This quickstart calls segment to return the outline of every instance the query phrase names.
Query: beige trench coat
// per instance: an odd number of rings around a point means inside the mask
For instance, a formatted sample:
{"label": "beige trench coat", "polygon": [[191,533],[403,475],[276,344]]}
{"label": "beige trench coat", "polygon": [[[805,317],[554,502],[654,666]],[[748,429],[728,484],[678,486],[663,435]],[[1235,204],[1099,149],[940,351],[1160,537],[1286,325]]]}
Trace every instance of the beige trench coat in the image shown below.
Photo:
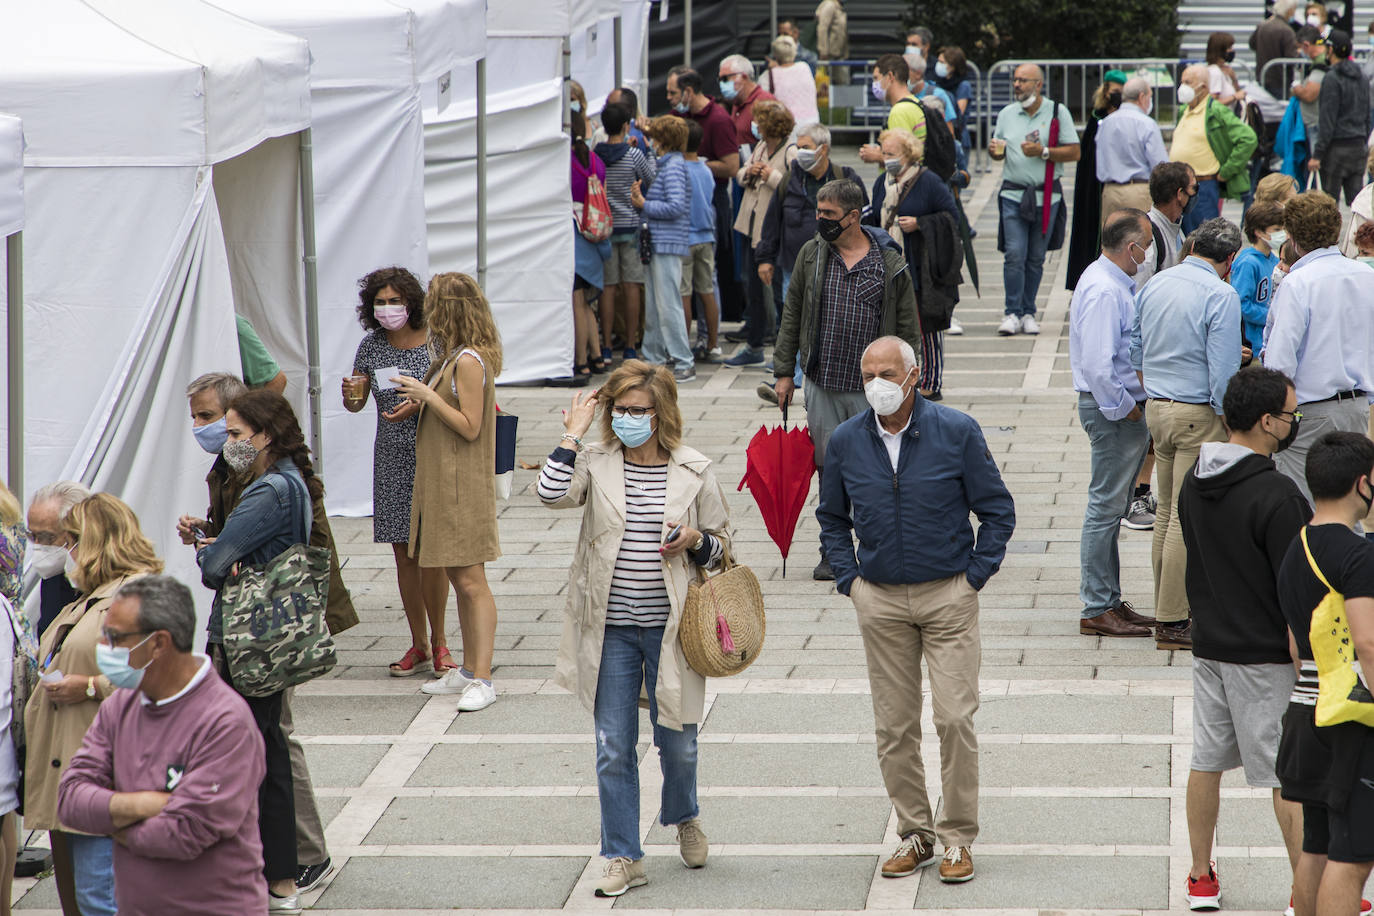
{"label": "beige trench coat", "polygon": [[[588,444],[578,457],[568,494],[550,505],[555,508],[586,507],[571,568],[564,624],[555,673],[556,683],[578,696],[589,711],[594,709],[604,637],[607,604],[614,566],[625,530],[624,459],[619,442]],[[705,679],[688,666],[678,638],[681,613],[695,570],[685,553],[662,561],[671,609],[665,628],[655,693],[659,725],[680,731],[685,724],[700,724],[704,715]],[[728,548],[730,538],[728,504],[705,456],[683,445],[669,455],[665,519],[680,522],[721,539]]]}
{"label": "beige trench coat", "polygon": [[[768,156],[765,142],[756,143],[750,158],[737,172],[737,179],[744,188],[734,230],[749,237],[751,247],[757,247],[761,239],[762,227],[770,205],[778,194],[778,190],[788,179],[790,166],[796,157],[797,144],[785,140],[780,142],[773,155]],[[765,180],[745,177],[749,165],[763,161],[773,168],[770,177]]]}

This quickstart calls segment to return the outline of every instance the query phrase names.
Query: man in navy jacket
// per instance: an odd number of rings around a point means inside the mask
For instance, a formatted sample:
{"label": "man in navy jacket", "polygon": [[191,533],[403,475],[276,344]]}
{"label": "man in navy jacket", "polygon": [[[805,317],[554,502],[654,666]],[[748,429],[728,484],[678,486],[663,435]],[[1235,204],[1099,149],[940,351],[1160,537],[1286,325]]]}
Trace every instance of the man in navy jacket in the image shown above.
{"label": "man in navy jacket", "polygon": [[[904,877],[933,862],[936,838],[947,848],[939,869],[942,882],[964,882],[974,877],[970,847],[978,831],[978,748],[972,718],[978,707],[978,676],[981,656],[977,593],[998,569],[1015,525],[1014,505],[977,423],[964,413],[924,400],[916,389],[917,357],[908,342],[887,335],[872,342],[862,356],[861,370],[868,410],[841,423],[830,438],[817,513],[823,548],[840,592],[853,600],[866,652],[875,717],[878,757],[885,785],[897,813],[902,844],[881,869],[885,877]],[[920,751],[921,657],[924,652],[930,674],[935,727],[940,738],[943,808],[939,825],[934,824]],[[971,511],[979,520],[976,536],[968,518]],[[857,558],[850,531],[858,536]]]}

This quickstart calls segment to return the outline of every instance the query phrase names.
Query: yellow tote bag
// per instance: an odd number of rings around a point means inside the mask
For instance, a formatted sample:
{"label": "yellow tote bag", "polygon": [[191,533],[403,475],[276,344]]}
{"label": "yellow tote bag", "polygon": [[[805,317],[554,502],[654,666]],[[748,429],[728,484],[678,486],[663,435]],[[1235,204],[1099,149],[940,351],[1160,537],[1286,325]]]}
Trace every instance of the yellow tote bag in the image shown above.
{"label": "yellow tote bag", "polygon": [[1315,661],[1318,667],[1319,689],[1315,715],[1316,726],[1328,726],[1354,721],[1374,728],[1374,696],[1361,676],[1361,667],[1356,657],[1346,615],[1343,595],[1333,588],[1318,567],[1308,544],[1307,528],[1303,528],[1300,537],[1311,569],[1327,590],[1327,595],[1313,612],[1309,635]]}

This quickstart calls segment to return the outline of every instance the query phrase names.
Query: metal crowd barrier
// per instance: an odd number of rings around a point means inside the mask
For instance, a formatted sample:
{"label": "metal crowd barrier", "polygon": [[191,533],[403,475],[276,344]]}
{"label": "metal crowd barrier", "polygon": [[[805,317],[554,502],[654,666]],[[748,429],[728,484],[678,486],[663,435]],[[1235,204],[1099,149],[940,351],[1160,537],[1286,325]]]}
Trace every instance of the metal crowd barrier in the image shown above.
{"label": "metal crowd barrier", "polygon": [[1263,84],[1272,70],[1279,68],[1283,75],[1281,95],[1275,98],[1279,101],[1286,101],[1291,95],[1291,84],[1295,78],[1305,77],[1307,69],[1313,63],[1308,57],[1299,58],[1280,58],[1272,59],[1265,64],[1261,71],[1259,82]]}

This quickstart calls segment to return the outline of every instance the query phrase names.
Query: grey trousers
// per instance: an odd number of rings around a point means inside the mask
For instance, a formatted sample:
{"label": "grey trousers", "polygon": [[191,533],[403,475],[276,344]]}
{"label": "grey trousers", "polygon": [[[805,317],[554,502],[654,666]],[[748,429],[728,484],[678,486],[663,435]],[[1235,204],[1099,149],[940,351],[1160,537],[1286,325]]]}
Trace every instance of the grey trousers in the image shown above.
{"label": "grey trousers", "polygon": [[1369,405],[1364,397],[1337,401],[1311,402],[1298,405],[1298,410],[1303,416],[1296,439],[1290,447],[1274,456],[1279,470],[1296,483],[1310,505],[1312,497],[1305,478],[1306,458],[1311,447],[1321,436],[1334,431],[1352,432],[1367,434],[1370,423]]}
{"label": "grey trousers", "polygon": [[823,388],[808,377],[805,384],[804,393],[807,423],[815,451],[815,463],[818,469],[823,468],[825,451],[829,438],[840,423],[868,409],[869,405],[863,391],[836,391]]}
{"label": "grey trousers", "polygon": [[326,844],[323,825],[318,810],[303,748],[299,741],[295,738],[291,705],[294,694],[294,687],[284,692],[279,726],[287,739],[292,775],[296,824],[297,860],[301,867],[321,864],[329,857]]}

